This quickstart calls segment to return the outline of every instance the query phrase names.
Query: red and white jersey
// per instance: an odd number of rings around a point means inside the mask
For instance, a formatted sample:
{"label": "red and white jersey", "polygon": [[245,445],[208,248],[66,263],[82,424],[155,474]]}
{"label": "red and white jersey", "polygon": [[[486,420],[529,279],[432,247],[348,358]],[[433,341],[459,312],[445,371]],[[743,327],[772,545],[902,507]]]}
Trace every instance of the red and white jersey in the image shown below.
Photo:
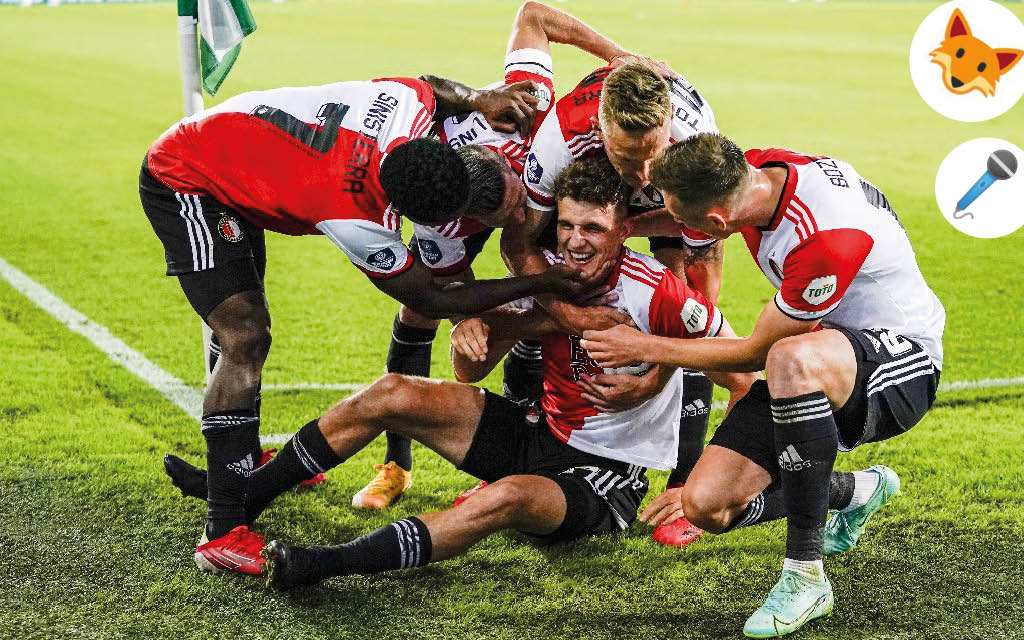
{"label": "red and white jersey", "polygon": [[[522,175],[524,163],[538,128],[553,105],[553,68],[550,54],[537,49],[525,48],[510,52],[505,56],[504,81],[487,86],[493,88],[504,84],[509,85],[526,80],[533,81],[537,88],[539,101],[531,130],[525,138],[518,133],[507,133],[494,131],[480,112],[471,112],[450,116],[434,126],[433,133],[453,148],[469,145],[483,145],[504,156],[517,174]],[[471,256],[465,245],[466,238],[486,230],[485,224],[469,217],[462,217],[438,228],[414,224],[415,232],[423,262],[436,276],[455,275],[469,267]]]}
{"label": "red and white jersey", "polygon": [[825,156],[810,156],[782,149],[752,150],[746,151],[747,162],[756,167],[779,167],[787,169],[787,179],[772,221],[767,227],[746,227],[741,230],[750,252],[769,281],[778,291],[774,302],[783,313],[799,320],[823,319],[823,324],[851,329],[883,329],[918,341],[939,369],[943,360],[942,337],[945,320],[944,307],[924,280],[906,232],[883,193],[856,172],[850,164]]}
{"label": "red and white jersey", "polygon": [[[649,468],[670,469],[675,467],[678,451],[678,431],[682,407],[684,372],[679,369],[658,395],[631,409],[613,413],[604,413],[583,398],[579,380],[584,375],[596,375],[604,372],[643,375],[653,367],[648,362],[613,370],[599,368],[579,342],[581,337],[564,333],[554,333],[542,337],[543,389],[541,404],[549,427],[554,435],[576,449],[604,457]],[[723,323],[722,313],[700,293],[690,287],[654,258],[630,250],[625,248],[609,282],[619,297],[614,307],[629,315],[639,330],[645,333],[676,338],[716,337]],[[519,301],[519,306],[529,306],[530,300]]]}
{"label": "red and white jersey", "polygon": [[434,94],[428,83],[407,77],[304,87],[289,87],[241,94],[175,124],[156,141],[148,152],[148,169],[159,180],[174,191],[212,196],[261,229],[292,235],[323,234],[329,236],[361,270],[374,277],[390,277],[412,266],[412,258],[401,239],[401,217],[392,209],[379,181],[379,168],[387,153],[400,143],[428,134],[435,108]]}
{"label": "red and white jersey", "polygon": [[[593,127],[592,119],[598,117],[601,94],[605,78],[613,69],[606,67],[597,70],[588,76],[572,91],[558,100],[552,114],[544,120],[537,133],[527,160],[523,176],[529,198],[528,206],[543,211],[553,211],[556,205],[553,193],[554,181],[559,172],[574,160],[596,154],[605,148],[603,141]],[[673,143],[703,132],[718,132],[717,126],[710,106],[690,83],[684,79],[670,81],[670,97],[673,110],[669,141]],[[664,207],[663,197],[655,188],[649,186],[636,191],[629,205],[633,212]],[[713,238],[702,233],[687,230],[683,235],[690,246],[702,246],[716,242]]]}

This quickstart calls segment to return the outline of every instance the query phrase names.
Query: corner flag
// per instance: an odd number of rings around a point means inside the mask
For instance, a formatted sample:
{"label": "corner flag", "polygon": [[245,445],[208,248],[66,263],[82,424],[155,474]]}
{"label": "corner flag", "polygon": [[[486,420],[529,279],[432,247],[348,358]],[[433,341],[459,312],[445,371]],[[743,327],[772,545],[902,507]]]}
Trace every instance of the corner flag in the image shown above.
{"label": "corner flag", "polygon": [[245,0],[178,0],[178,16],[192,16],[198,21],[200,36],[199,46],[202,81],[203,86],[210,95],[214,95],[224,80],[240,52],[242,39],[256,30],[256,24]]}

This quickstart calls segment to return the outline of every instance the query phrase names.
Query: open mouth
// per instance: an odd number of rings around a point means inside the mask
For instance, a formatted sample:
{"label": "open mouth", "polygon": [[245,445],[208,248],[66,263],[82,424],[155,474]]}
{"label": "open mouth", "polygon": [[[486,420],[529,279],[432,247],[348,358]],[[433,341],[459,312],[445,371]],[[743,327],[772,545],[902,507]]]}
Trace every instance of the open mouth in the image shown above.
{"label": "open mouth", "polygon": [[964,82],[952,75],[950,79],[952,87],[957,88],[961,88],[964,84]]}
{"label": "open mouth", "polygon": [[588,263],[596,256],[596,252],[592,251],[588,252],[579,252],[567,250],[567,254],[573,262],[579,265],[583,265]]}

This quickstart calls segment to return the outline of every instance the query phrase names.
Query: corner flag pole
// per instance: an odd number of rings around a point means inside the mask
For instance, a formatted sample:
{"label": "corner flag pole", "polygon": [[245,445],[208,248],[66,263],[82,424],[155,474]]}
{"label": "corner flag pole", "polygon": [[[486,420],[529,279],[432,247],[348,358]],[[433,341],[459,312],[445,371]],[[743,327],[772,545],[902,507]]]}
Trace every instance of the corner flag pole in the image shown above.
{"label": "corner flag pole", "polygon": [[[179,55],[184,117],[191,116],[203,110],[204,102],[201,84],[201,77],[197,38],[196,0],[178,0],[177,26],[179,45]],[[212,344],[212,331],[206,323],[202,322],[202,336],[205,379],[208,384],[215,361],[210,355]]]}

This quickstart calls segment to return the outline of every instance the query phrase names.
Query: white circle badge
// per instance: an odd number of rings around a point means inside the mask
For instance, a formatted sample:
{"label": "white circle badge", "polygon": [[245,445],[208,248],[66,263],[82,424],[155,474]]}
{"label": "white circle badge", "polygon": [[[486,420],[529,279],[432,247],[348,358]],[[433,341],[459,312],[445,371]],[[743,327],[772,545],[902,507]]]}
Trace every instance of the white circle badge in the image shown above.
{"label": "white circle badge", "polygon": [[935,185],[937,203],[945,219],[959,231],[977,238],[998,238],[1012,233],[1024,225],[1024,151],[1008,141],[996,138],[979,138],[965,142],[950,152],[939,167]]}
{"label": "white circle badge", "polygon": [[930,13],[920,25],[912,41],[909,58],[911,77],[921,97],[937,112],[951,119],[966,122],[977,122],[991,119],[1004,113],[1015,105],[1024,93],[1024,25],[1012,11],[990,0],[958,0],[941,5]]}

